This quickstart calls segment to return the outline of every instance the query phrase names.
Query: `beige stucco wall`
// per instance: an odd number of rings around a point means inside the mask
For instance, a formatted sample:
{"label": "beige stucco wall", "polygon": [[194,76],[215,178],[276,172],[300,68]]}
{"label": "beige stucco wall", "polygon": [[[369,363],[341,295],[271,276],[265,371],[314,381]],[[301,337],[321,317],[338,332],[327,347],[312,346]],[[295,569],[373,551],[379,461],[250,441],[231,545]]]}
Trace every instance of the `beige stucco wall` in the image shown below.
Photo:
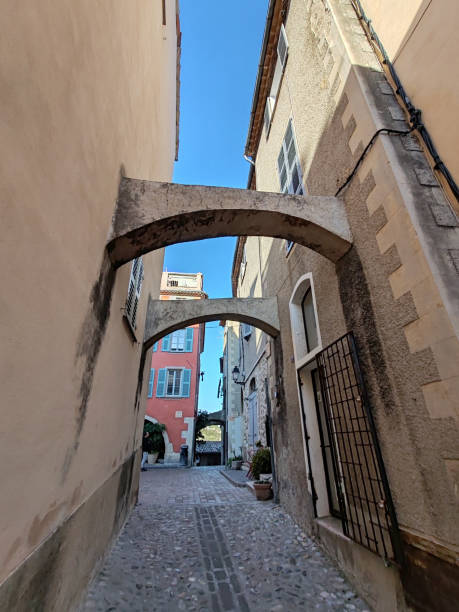
{"label": "beige stucco wall", "polygon": [[[85,1],[45,0],[39,3],[3,2],[2,9],[5,22],[10,24],[0,39],[0,90],[2,163],[0,173],[2,234],[0,279],[5,290],[0,298],[2,403],[0,457],[1,506],[0,511],[0,583],[72,513],[114,474],[138,446],[143,416],[134,409],[141,346],[133,342],[121,317],[127,294],[130,263],[117,271],[110,307],[110,315],[99,351],[93,350],[98,334],[86,334],[86,345],[95,357],[92,383],[86,408],[82,409],[81,388],[83,372],[88,366],[88,354],[76,355],[85,335],[84,323],[91,319],[91,293],[99,276],[121,174],[153,180],[171,180],[175,148],[176,0],[167,0],[167,26],[162,25],[161,3],[148,0]],[[158,297],[163,255],[161,251],[144,256],[145,277],[138,314],[137,340],[142,340],[147,294]],[[81,433],[76,423],[80,413]]]}
{"label": "beige stucco wall", "polygon": [[[422,110],[422,119],[430,133],[440,156],[448,167],[456,182],[459,182],[459,157],[457,142],[459,134],[456,122],[452,121],[459,103],[459,84],[457,78],[457,58],[459,54],[459,40],[457,33],[459,22],[459,13],[456,0],[413,0],[409,2],[402,0],[363,0],[362,5],[396,69],[409,97],[414,105]],[[459,204],[451,197],[452,204],[459,210]]]}

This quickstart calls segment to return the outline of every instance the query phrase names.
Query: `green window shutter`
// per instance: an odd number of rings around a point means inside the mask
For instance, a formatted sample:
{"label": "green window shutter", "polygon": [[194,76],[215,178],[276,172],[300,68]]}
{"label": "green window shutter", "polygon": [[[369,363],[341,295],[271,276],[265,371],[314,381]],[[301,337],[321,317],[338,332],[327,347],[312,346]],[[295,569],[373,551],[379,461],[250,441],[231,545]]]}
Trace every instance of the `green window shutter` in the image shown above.
{"label": "green window shutter", "polygon": [[165,393],[166,376],[167,372],[167,368],[166,368],[159,369],[158,374],[156,393],[157,398],[158,397],[164,397]]}
{"label": "green window shutter", "polygon": [[185,351],[186,352],[192,352],[193,350],[193,341],[194,329],[192,328],[187,328],[186,330]]}
{"label": "green window shutter", "polygon": [[170,348],[170,335],[168,335],[164,337],[162,341],[162,351],[164,352],[168,352]]}
{"label": "green window shutter", "polygon": [[151,368],[150,373],[149,383],[148,392],[148,398],[151,398],[153,395],[154,374],[154,372],[155,372],[153,368]]}
{"label": "green window shutter", "polygon": [[156,352],[158,347],[158,342],[155,342],[153,346],[153,351]]}
{"label": "green window shutter", "polygon": [[181,396],[184,397],[189,397],[190,393],[191,377],[191,369],[184,369],[182,373],[182,385]]}

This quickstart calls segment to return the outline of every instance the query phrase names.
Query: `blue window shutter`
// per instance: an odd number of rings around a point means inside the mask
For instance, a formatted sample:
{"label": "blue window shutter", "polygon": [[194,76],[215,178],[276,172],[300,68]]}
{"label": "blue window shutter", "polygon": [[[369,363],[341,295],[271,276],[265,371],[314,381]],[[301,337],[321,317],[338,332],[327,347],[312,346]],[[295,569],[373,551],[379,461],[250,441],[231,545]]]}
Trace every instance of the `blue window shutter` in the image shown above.
{"label": "blue window shutter", "polygon": [[153,351],[156,352],[158,347],[158,342],[155,342],[153,346]]}
{"label": "blue window shutter", "polygon": [[167,368],[166,368],[159,369],[158,374],[156,393],[157,398],[158,397],[164,397],[165,393],[166,376],[167,372]]}
{"label": "blue window shutter", "polygon": [[189,397],[190,393],[191,375],[191,369],[185,369],[183,370],[182,379],[182,385],[181,396],[184,397]]}
{"label": "blue window shutter", "polygon": [[166,335],[162,340],[162,350],[163,352],[167,352],[169,351],[170,343],[170,335]]}
{"label": "blue window shutter", "polygon": [[148,392],[148,398],[151,398],[153,395],[154,374],[154,372],[155,372],[153,368],[151,368],[150,373],[149,383]]}
{"label": "blue window shutter", "polygon": [[194,330],[192,327],[186,329],[186,331],[185,352],[192,352],[193,350],[193,340]]}

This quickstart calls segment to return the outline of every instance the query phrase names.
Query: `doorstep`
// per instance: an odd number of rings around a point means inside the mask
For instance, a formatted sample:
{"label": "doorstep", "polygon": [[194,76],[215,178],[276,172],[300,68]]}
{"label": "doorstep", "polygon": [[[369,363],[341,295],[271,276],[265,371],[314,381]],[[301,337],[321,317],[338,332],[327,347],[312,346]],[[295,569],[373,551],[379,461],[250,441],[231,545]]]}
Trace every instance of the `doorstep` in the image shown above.
{"label": "doorstep", "polygon": [[220,473],[236,487],[243,488],[248,486],[250,481],[247,480],[247,473],[243,470],[219,469]]}
{"label": "doorstep", "polygon": [[147,464],[146,463],[144,467],[148,470],[157,469],[161,469],[168,468],[166,469],[175,468],[188,468],[192,466],[188,465],[181,465],[180,463],[176,462],[174,463],[163,463]]}

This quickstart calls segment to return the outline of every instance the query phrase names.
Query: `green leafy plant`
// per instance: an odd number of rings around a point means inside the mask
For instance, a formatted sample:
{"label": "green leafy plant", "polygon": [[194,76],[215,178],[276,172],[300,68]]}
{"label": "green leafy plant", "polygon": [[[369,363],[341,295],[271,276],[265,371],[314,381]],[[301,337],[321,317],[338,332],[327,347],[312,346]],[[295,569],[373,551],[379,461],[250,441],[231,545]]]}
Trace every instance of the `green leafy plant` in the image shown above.
{"label": "green leafy plant", "polygon": [[242,455],[238,455],[236,456],[237,455],[233,456],[231,460],[234,461],[241,461],[243,460]]}
{"label": "green leafy plant", "polygon": [[195,425],[195,439],[196,443],[201,443],[205,442],[205,439],[202,430],[208,426],[208,414],[205,410],[198,413]]}
{"label": "green leafy plant", "polygon": [[161,452],[164,442],[162,433],[166,430],[166,426],[161,423],[153,423],[147,420],[144,425],[144,432],[148,432],[149,436],[146,441],[147,451],[149,453]]}
{"label": "green leafy plant", "polygon": [[260,474],[265,473],[271,473],[271,457],[269,448],[261,448],[257,451],[256,451],[252,458],[251,467],[251,472],[255,480],[259,480]]}

